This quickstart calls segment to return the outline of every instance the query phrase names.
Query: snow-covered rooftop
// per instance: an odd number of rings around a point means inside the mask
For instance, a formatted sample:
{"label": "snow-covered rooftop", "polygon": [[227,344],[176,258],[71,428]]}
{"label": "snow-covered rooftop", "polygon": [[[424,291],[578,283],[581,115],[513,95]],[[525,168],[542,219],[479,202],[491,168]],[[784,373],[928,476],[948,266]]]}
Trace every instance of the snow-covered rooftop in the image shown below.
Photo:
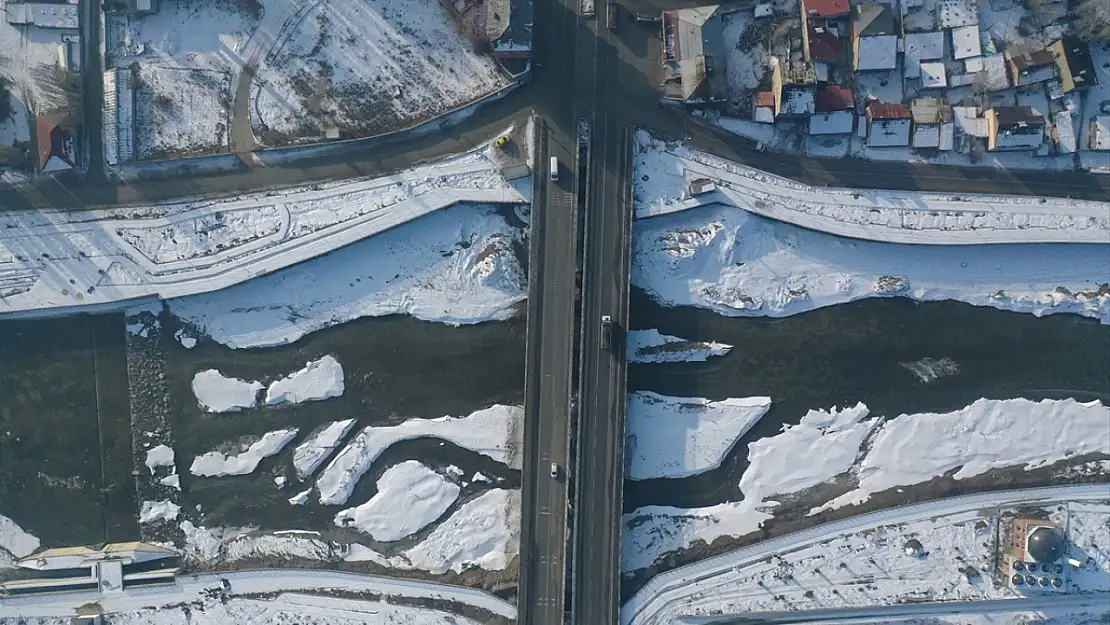
{"label": "snow-covered rooftop", "polygon": [[977,24],[979,20],[979,0],[938,0],[939,4],[938,25],[943,29],[948,29]]}
{"label": "snow-covered rooftop", "polygon": [[1092,119],[1093,132],[1091,132],[1091,142],[1090,149],[1100,151],[1110,150],[1110,115],[1104,114],[1094,116]]}
{"label": "snow-covered rooftop", "polygon": [[1054,134],[1056,141],[1057,148],[1060,153],[1070,154],[1076,152],[1078,145],[1076,134],[1072,121],[1072,114],[1066,110],[1057,112],[1053,117],[1055,125]]}
{"label": "snow-covered rooftop", "polygon": [[856,56],[856,67],[857,71],[881,70],[893,69],[897,67],[897,51],[898,37],[894,35],[862,36],[858,43],[858,52]]}
{"label": "snow-covered rooftop", "polygon": [[981,53],[981,46],[979,29],[978,24],[955,27],[951,31],[952,38],[953,56],[954,60],[961,60],[979,56]]}
{"label": "snow-covered rooftop", "polygon": [[946,68],[944,63],[934,62],[920,63],[920,75],[923,88],[937,88],[947,86],[946,73]]}
{"label": "snow-covered rooftop", "polygon": [[874,119],[868,124],[867,145],[871,147],[894,147],[910,145],[911,119]]}
{"label": "snow-covered rooftop", "polygon": [[944,33],[940,31],[927,32],[907,33],[904,39],[903,53],[904,71],[906,79],[919,77],[921,61],[940,59],[944,57]]}
{"label": "snow-covered rooftop", "polygon": [[849,134],[853,132],[855,119],[855,112],[851,110],[844,110],[825,113],[816,113],[810,116],[809,121],[809,134],[814,135]]}
{"label": "snow-covered rooftop", "polygon": [[940,144],[940,125],[915,125],[913,132],[913,146],[916,148],[938,148]]}

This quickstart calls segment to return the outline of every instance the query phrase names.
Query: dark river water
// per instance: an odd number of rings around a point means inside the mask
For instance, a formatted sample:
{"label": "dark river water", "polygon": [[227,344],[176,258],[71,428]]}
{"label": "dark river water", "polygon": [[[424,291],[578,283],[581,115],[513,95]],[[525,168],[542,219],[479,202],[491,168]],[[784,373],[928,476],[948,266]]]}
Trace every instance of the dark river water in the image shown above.
{"label": "dark river water", "polygon": [[[401,316],[359,320],[312,334],[291,346],[235,351],[205,340],[189,351],[172,339],[176,321],[164,315],[161,332],[146,343],[125,337],[122,315],[0,323],[0,511],[50,545],[136,539],[140,532],[133,520],[138,501],[153,497],[147,477],[139,477],[139,496],[129,469],[144,475],[142,446],[166,436],[176,451],[185,491],[179,501],[189,514],[200,504],[205,523],[327,530],[338,507],[296,507],[285,502],[298,488],[277,489],[272,478],[288,472],[287,459],[269,458],[254,475],[201,480],[186,475],[191,458],[230,440],[288,426],[300,427],[301,435],[286,451],[322,423],[354,417],[360,426],[392,424],[411,417],[461,416],[494,403],[521,403],[524,375],[525,324],[522,319],[454,328]],[[721,341],[735,346],[727,356],[699,363],[630,366],[629,389],[712,398],[768,395],[774,407],[716,470],[692,478],[628,483],[625,509],[652,503],[698,507],[740,497],[736,485],[745,463],[747,441],[776,433],[784,423],[796,423],[807,410],[865,402],[875,414],[955,410],[979,398],[1107,398],[1110,391],[1110,328],[1069,314],[1042,318],[949,302],[918,304],[899,299],[878,299],[831,307],[783,319],[727,318],[694,308],[663,308],[634,290],[631,326],[693,339]],[[243,379],[271,380],[325,354],[334,354],[345,370],[346,391],[341,398],[284,408],[262,408],[229,415],[209,415],[200,410],[189,386],[195,372],[210,367]],[[360,503],[372,494],[374,479],[392,463],[415,458],[433,467],[458,466],[469,476],[476,470],[519,487],[519,474],[467,450],[425,439],[395,446],[375,463],[348,504]],[[925,384],[901,364],[927,358],[952,360],[960,371]],[[137,468],[131,456],[131,434],[139,448]],[[487,486],[471,485],[464,497]]]}
{"label": "dark river water", "polygon": [[[689,339],[722,342],[734,346],[729,354],[700,363],[638,364],[629,366],[629,391],[648,390],[668,395],[716,398],[768,395],[773,407],[734,449],[720,468],[691,478],[626,483],[625,510],[648,504],[702,506],[741,498],[737,483],[746,464],[747,442],[776,434],[784,424],[796,424],[808,410],[865,403],[873,414],[893,417],[904,413],[953,411],[981,398],[1072,398],[1110,403],[1110,329],[1094,320],[1071,315],[1034,316],[952,302],[915,303],[907,299],[871,299],[821,309],[783,319],[729,318],[696,308],[665,308],[634,288],[631,303],[631,329],[652,329]],[[959,372],[925,383],[902,364],[928,358],[955,362]]]}

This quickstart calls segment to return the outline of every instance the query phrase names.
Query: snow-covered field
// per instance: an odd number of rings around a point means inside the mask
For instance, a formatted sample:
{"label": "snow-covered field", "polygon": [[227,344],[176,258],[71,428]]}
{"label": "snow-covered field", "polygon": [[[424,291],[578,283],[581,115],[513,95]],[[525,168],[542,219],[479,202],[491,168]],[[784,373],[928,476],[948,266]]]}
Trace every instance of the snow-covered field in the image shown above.
{"label": "snow-covered field", "polygon": [[443,476],[415,461],[410,460],[393,466],[386,470],[376,484],[377,490],[374,496],[365,503],[339,512],[334,519],[337,526],[344,527],[353,527],[369,535],[376,541],[389,542],[399,540],[415,533],[439,519],[457,498],[460,491],[459,486],[447,480]]}
{"label": "snow-covered field", "polygon": [[284,0],[219,0],[208,2],[177,0],[160,3],[157,13],[143,16],[115,15],[107,17],[105,43],[111,67],[126,68],[138,63],[135,152],[139,160],[214,153],[227,150],[231,123],[231,106],[237,82],[245,60],[242,56],[247,42],[261,19],[263,11],[276,10]]}
{"label": "snow-covered field", "polygon": [[727,355],[733,346],[713,341],[709,342],[693,341],[670,335],[664,335],[654,328],[649,330],[631,330],[626,333],[627,359],[632,363],[700,362],[706,361],[709,357]]}
{"label": "snow-covered field", "polygon": [[[648,505],[624,516],[622,569],[629,572],[650,566],[665,554],[686,548],[698,541],[711,542],[720,536],[742,536],[757,531],[762,522],[773,517],[779,498],[816,486],[837,477],[853,480],[859,489],[830,503],[833,507],[867,500],[870,494],[886,488],[916,484],[957,469],[953,479],[964,479],[999,467],[1032,468],[1091,453],[1110,454],[1110,409],[1098,402],[1085,404],[1069,400],[1033,402],[1025,399],[982,400],[954,413],[902,415],[882,422],[861,403],[848,409],[814,410],[806,414],[798,425],[785,428],[781,434],[749,443],[749,466],[739,481],[744,501],[687,509]],[[798,458],[820,458],[820,462],[797,462]]]}
{"label": "snow-covered field", "polygon": [[212,451],[195,458],[189,471],[194,475],[206,477],[216,477],[236,475],[246,475],[252,473],[263,459],[278,453],[296,437],[298,430],[293,428],[268,432],[259,439],[249,443],[244,442],[237,445],[236,453],[227,454],[220,451]]}
{"label": "snow-covered field", "polygon": [[[662,142],[643,130],[637,132],[635,151],[634,211],[637,220],[714,204],[725,204],[744,208],[750,212],[811,229],[852,238],[897,243],[968,245],[988,243],[1110,243],[1110,216],[1106,202],[1021,196],[957,195],[920,192],[813,187],[688,148],[679,142]],[[690,189],[692,181],[706,179],[714,184],[716,189],[691,197]]]}
{"label": "snow-covered field", "polygon": [[327,128],[337,128],[342,138],[374,135],[403,128],[435,117],[507,86],[511,82],[500,74],[492,57],[477,54],[438,3],[399,3],[389,0],[320,0],[296,14],[296,19],[280,32],[274,45],[261,61],[254,81],[251,105],[252,125],[256,137],[264,144],[275,145],[322,139]]}
{"label": "snow-covered field", "polygon": [[[1009,587],[994,580],[1010,572],[997,570],[997,562],[1006,545],[999,542],[999,524],[1006,525],[1024,498],[1019,497],[1000,509],[988,501],[1008,502],[1005,492],[989,494],[975,505],[976,496],[897,508],[789,535],[667,573],[635,597],[622,611],[622,623],[643,625],[673,622],[674,616],[762,611],[800,610],[927,601],[985,600],[1043,596],[1054,591]],[[1070,543],[1066,556],[1084,564],[1082,568],[1065,565],[1060,575],[1066,581],[1059,592],[1089,592],[1110,590],[1110,558],[1098,545],[1110,539],[1110,490],[1101,484],[1074,488],[1082,501],[1055,501],[1039,507],[1035,494],[1020,509],[1029,515],[1034,508],[1066,529]],[[924,556],[905,551],[909,539],[920,541]]]}
{"label": "snow-covered field", "polygon": [[645,391],[629,394],[626,440],[628,463],[627,478],[635,480],[686,477],[718,467],[733,446],[770,408],[772,399],[765,397],[731,398],[718,401],[711,401],[700,398],[669,397]]}
{"label": "snow-covered field", "polygon": [[1061,312],[1077,313],[1110,322],[1110,247],[1098,244],[909,245],[857,240],[827,234],[768,219],[731,206],[714,205],[635,222],[631,281],[666,306],[700,306],[724,315],[786,316],[822,307],[870,297],[902,296],[921,301],[950,300],[1039,315]]}
{"label": "snow-covered field", "polygon": [[[302,281],[283,303],[271,301],[272,306],[310,306],[302,326],[351,319],[366,314],[409,311],[457,323],[474,322],[505,314],[504,309],[524,297],[522,272],[512,250],[526,236],[516,214],[506,207],[503,216],[490,204],[526,204],[530,198],[530,179],[507,180],[486,147],[391,175],[256,193],[232,198],[185,199],[175,203],[97,211],[31,211],[3,213],[0,231],[0,313],[47,314],[52,310],[125,307],[124,301],[142,298],[175,298],[223,289],[331,252],[438,211],[446,213],[399,237],[362,243],[329,268],[325,279],[305,275],[304,268],[267,280],[257,280],[239,296],[262,297],[250,289],[274,289],[275,281]],[[281,342],[295,325],[275,322],[297,312],[286,310],[251,317],[251,325],[261,325],[255,344]],[[188,308],[197,316],[215,316],[227,310],[219,301],[197,300]],[[436,296],[404,298],[400,293],[419,290]],[[305,296],[327,286],[325,302]],[[367,262],[368,250],[378,256]]]}
{"label": "snow-covered field", "polygon": [[322,505],[340,505],[347,501],[359,480],[370,468],[374,461],[390,446],[399,441],[425,437],[436,437],[487,456],[515,468],[520,468],[520,447],[522,408],[518,406],[496,405],[459,418],[447,416],[436,419],[411,419],[395,426],[368,426],[358,433],[328,465],[316,481]]}
{"label": "snow-covered field", "polygon": [[231,118],[232,73],[194,68],[167,67],[154,64],[140,65],[137,75],[135,101],[136,129],[134,152],[138,160],[154,160],[164,158],[220,153],[228,148]]}
{"label": "snow-covered field", "polygon": [[212,339],[235,348],[257,347],[291,342],[313,331],[364,316],[410,314],[420,319],[457,324],[508,318],[527,294],[527,276],[513,249],[525,243],[526,232],[514,226],[493,207],[463,205],[442,210],[408,224],[317,259],[219,292],[168,301],[174,314],[204,330]]}

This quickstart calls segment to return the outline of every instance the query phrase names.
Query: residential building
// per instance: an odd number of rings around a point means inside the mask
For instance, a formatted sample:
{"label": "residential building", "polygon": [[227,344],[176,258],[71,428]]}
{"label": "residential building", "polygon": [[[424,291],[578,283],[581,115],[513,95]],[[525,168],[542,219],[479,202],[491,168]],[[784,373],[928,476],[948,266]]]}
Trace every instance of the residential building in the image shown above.
{"label": "residential building", "polygon": [[972,25],[977,25],[979,21],[979,0],[937,0],[938,24],[941,29],[952,29]]}
{"label": "residential building", "polygon": [[159,0],[104,0],[103,9],[105,12],[126,13],[137,15],[142,15],[156,13],[159,9]]}
{"label": "residential building", "polygon": [[944,33],[939,31],[919,32],[906,34],[904,38],[903,57],[904,76],[911,79],[920,77],[920,62],[940,59],[944,59]]}
{"label": "residential building", "polygon": [[777,107],[776,116],[780,119],[803,119],[814,113],[817,85],[815,64],[808,62],[789,62],[776,59],[772,70],[772,92],[777,94]]}
{"label": "residential building", "polygon": [[815,101],[815,112],[809,117],[809,135],[820,135],[849,134],[853,132],[855,119],[854,98],[852,91],[843,87],[831,85],[817,87]]}
{"label": "residential building", "polygon": [[892,103],[884,103],[872,100],[867,103],[866,114],[867,129],[866,138],[868,147],[901,147],[910,145],[912,118],[910,108],[904,104]]}
{"label": "residential building", "polygon": [[842,48],[839,44],[839,27],[843,19],[849,15],[851,8],[848,0],[804,0],[800,1],[801,28],[803,39],[803,54],[805,60],[824,60],[814,58],[811,51],[816,36],[827,40],[816,45],[831,45],[830,37],[837,40],[837,48]]}
{"label": "residential building", "polygon": [[947,87],[947,83],[946,68],[944,63],[940,62],[929,62],[920,64],[920,73],[921,85],[923,89]]}
{"label": "residential building", "polygon": [[1070,154],[1076,152],[1078,148],[1078,143],[1072,119],[1071,112],[1064,110],[1054,114],[1053,119],[1052,138],[1056,147],[1057,153],[1064,154]]}
{"label": "residential building", "polygon": [[1053,55],[1047,50],[1039,50],[1014,56],[1007,56],[1006,60],[1010,83],[1014,87],[1026,86],[1050,80],[1056,76],[1056,61]]}
{"label": "residential building", "polygon": [[1009,89],[1012,86],[1007,68],[1006,58],[1001,54],[994,54],[965,60],[965,65],[970,73],[973,67],[979,67],[978,72],[981,76],[981,83],[987,92]]}
{"label": "residential building", "polygon": [[487,34],[493,50],[493,55],[501,67],[512,76],[517,77],[528,71],[530,64],[532,45],[532,27],[533,21],[532,0],[499,0],[501,4],[496,12],[487,7]]}
{"label": "residential building", "polygon": [[753,113],[753,120],[762,123],[774,123],[778,112],[778,102],[774,93],[770,91],[757,91],[753,96],[753,101],[752,105]]}
{"label": "residential building", "polygon": [[962,60],[980,56],[982,54],[980,33],[978,24],[974,24],[951,29],[952,47],[952,57],[956,60]]}
{"label": "residential building", "polygon": [[912,101],[910,107],[913,124],[913,138],[912,143],[915,148],[952,149],[954,131],[953,114],[952,109],[947,100],[940,98],[917,98]]}
{"label": "residential building", "polygon": [[1092,117],[1090,124],[1089,135],[1089,149],[1096,151],[1110,151],[1110,114],[1100,114]]}
{"label": "residential building", "polygon": [[833,27],[811,27],[808,32],[804,49],[806,54],[806,59],[813,62],[817,71],[817,80],[823,82],[827,82],[830,68],[842,64],[844,59],[844,45],[838,34],[838,30]]}
{"label": "residential building", "polygon": [[894,16],[891,6],[872,2],[863,2],[853,7],[852,22],[852,39],[855,71],[888,70],[897,68],[898,35],[895,30]]}
{"label": "residential building", "polygon": [[723,41],[723,22],[719,5],[664,11],[662,17],[663,39],[663,79],[662,90],[664,98],[687,102],[708,102],[723,99],[727,86],[724,73],[725,51]]}
{"label": "residential building", "polygon": [[1024,106],[1020,107],[995,107],[985,111],[984,116],[987,122],[988,151],[1025,150],[1035,150],[1042,145],[1045,134],[1045,121],[1043,116],[1037,113],[1031,107]]}
{"label": "residential building", "polygon": [[37,116],[36,121],[36,127],[35,140],[38,151],[38,165],[40,171],[49,172],[58,172],[71,169],[75,166],[77,157],[74,138],[73,134],[62,125],[69,119],[69,113],[61,112],[56,112]]}
{"label": "residential building", "polygon": [[955,128],[958,133],[966,136],[980,138],[986,138],[988,135],[986,120],[980,116],[980,108],[973,106],[953,106],[952,109]]}
{"label": "residential building", "polygon": [[1063,94],[1078,90],[1082,90],[1097,84],[1097,76],[1088,45],[1079,39],[1067,38],[1056,41],[1046,49],[1054,58]]}
{"label": "residential building", "polygon": [[44,28],[69,29],[79,29],[78,5],[74,4],[41,3],[37,2],[8,2],[4,10],[7,22],[12,25],[33,26]]}

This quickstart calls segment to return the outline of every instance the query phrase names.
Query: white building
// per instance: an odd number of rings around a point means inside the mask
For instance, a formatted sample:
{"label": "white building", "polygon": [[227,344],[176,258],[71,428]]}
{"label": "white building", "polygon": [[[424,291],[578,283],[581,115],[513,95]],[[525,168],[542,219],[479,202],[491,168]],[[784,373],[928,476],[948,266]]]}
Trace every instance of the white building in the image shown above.
{"label": "white building", "polygon": [[907,33],[904,39],[903,52],[904,72],[905,78],[918,78],[920,74],[920,65],[922,61],[938,60],[944,58],[944,33],[939,31],[931,32]]}
{"label": "white building", "polygon": [[15,25],[29,25],[44,28],[79,29],[78,5],[74,4],[28,3],[7,2],[5,9],[8,23]]}
{"label": "white building", "polygon": [[946,69],[944,64],[939,62],[929,62],[920,64],[920,75],[923,88],[938,88],[947,86],[946,73]]}
{"label": "white building", "polygon": [[981,56],[981,46],[980,33],[978,24],[956,27],[951,30],[953,57],[956,61]]}

